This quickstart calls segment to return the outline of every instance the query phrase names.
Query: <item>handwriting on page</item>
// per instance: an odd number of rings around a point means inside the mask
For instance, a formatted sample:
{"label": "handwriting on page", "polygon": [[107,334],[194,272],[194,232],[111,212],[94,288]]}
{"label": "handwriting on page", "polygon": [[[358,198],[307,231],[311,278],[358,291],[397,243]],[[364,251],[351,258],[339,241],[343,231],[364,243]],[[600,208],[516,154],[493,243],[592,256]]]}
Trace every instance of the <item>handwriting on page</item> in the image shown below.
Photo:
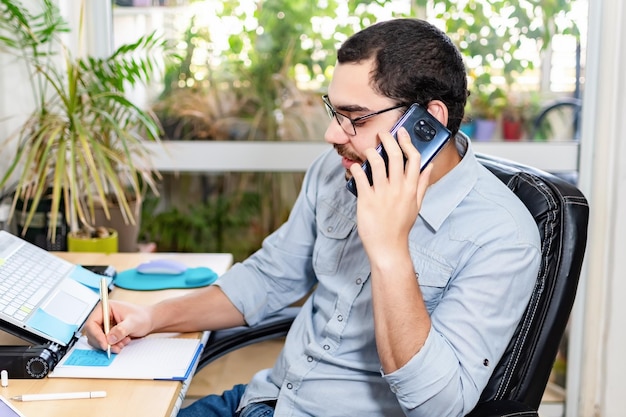
{"label": "handwriting on page", "polygon": [[65,365],[72,366],[109,366],[113,361],[117,355],[112,353],[110,360],[107,356],[107,354],[105,351],[95,350],[91,350],[77,349],[72,352],[70,357],[66,360]]}

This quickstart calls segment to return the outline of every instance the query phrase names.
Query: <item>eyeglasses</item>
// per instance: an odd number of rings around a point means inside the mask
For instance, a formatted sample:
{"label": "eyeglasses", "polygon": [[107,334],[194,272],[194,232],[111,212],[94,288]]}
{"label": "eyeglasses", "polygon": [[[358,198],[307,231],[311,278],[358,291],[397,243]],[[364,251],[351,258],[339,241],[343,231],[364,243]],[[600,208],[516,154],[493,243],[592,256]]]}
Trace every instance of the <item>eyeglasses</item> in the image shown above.
{"label": "eyeglasses", "polygon": [[325,95],[321,97],[325,105],[328,114],[331,119],[334,118],[338,123],[345,133],[351,136],[356,136],[356,128],[358,123],[375,116],[383,113],[406,106],[402,104],[385,109],[352,119],[345,115],[336,111],[332,104],[330,103],[328,95]]}

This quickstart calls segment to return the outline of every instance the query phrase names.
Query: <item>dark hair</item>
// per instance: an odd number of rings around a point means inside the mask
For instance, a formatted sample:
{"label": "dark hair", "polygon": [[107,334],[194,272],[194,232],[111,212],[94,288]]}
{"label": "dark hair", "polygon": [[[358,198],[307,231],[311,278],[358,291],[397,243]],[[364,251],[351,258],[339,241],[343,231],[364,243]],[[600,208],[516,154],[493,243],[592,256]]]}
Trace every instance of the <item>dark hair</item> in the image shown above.
{"label": "dark hair", "polygon": [[462,57],[459,51],[446,34],[431,24],[423,20],[403,18],[377,23],[353,35],[342,45],[337,54],[338,63],[357,63],[373,58],[375,65],[371,75],[372,85],[376,91],[401,103],[409,104],[415,102],[425,106],[432,100],[441,100],[447,106],[449,115],[448,127],[454,135],[460,127],[468,94],[466,72]]}

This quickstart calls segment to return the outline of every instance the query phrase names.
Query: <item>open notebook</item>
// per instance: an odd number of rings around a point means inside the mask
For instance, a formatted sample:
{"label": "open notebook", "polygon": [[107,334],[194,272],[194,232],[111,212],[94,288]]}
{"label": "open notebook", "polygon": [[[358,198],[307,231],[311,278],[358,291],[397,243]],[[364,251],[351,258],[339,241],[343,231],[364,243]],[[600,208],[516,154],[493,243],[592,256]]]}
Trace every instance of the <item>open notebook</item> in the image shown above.
{"label": "open notebook", "polygon": [[166,334],[154,334],[147,337],[133,340],[118,354],[112,354],[109,359],[106,352],[92,347],[88,343],[85,336],[80,338],[48,376],[54,377],[120,379],[186,380],[195,368],[196,363],[204,345],[201,339],[170,337]]}
{"label": "open notebook", "polygon": [[99,301],[99,285],[101,276],[82,267],[71,263],[43,249],[5,231],[0,231],[0,329],[19,337],[33,344],[55,343],[63,347],[69,347],[80,335],[80,331],[86,319]]}

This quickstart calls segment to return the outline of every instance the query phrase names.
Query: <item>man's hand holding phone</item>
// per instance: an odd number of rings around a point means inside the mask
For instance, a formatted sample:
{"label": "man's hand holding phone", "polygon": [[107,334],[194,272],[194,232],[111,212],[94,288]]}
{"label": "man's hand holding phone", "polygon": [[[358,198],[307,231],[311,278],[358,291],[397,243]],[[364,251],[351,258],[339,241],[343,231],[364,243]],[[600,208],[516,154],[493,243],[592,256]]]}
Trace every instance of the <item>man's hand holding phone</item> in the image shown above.
{"label": "man's hand holding phone", "polygon": [[[451,137],[451,132],[435,117],[425,108],[414,102],[393,127],[390,132],[392,136],[397,137],[398,132],[402,127],[407,132],[414,146],[420,153],[422,170],[435,158]],[[372,171],[369,158],[362,164],[362,168],[366,174],[370,186],[373,185]],[[377,146],[376,151],[381,156],[386,164],[388,156],[383,141]],[[352,177],[346,184],[346,188],[356,196],[358,195],[356,183]]]}
{"label": "man's hand holding phone", "polygon": [[368,178],[361,166],[354,164],[350,169],[359,192],[357,204],[357,217],[358,231],[368,255],[379,255],[386,251],[393,251],[400,247],[405,247],[409,233],[416,219],[429,182],[432,167],[430,163],[420,174],[421,155],[413,144],[407,131],[402,126],[397,133],[398,141],[389,133],[385,132],[378,135],[387,154],[388,162],[387,169],[383,157],[374,148],[366,150],[366,156],[371,168],[373,186],[370,186]]}

